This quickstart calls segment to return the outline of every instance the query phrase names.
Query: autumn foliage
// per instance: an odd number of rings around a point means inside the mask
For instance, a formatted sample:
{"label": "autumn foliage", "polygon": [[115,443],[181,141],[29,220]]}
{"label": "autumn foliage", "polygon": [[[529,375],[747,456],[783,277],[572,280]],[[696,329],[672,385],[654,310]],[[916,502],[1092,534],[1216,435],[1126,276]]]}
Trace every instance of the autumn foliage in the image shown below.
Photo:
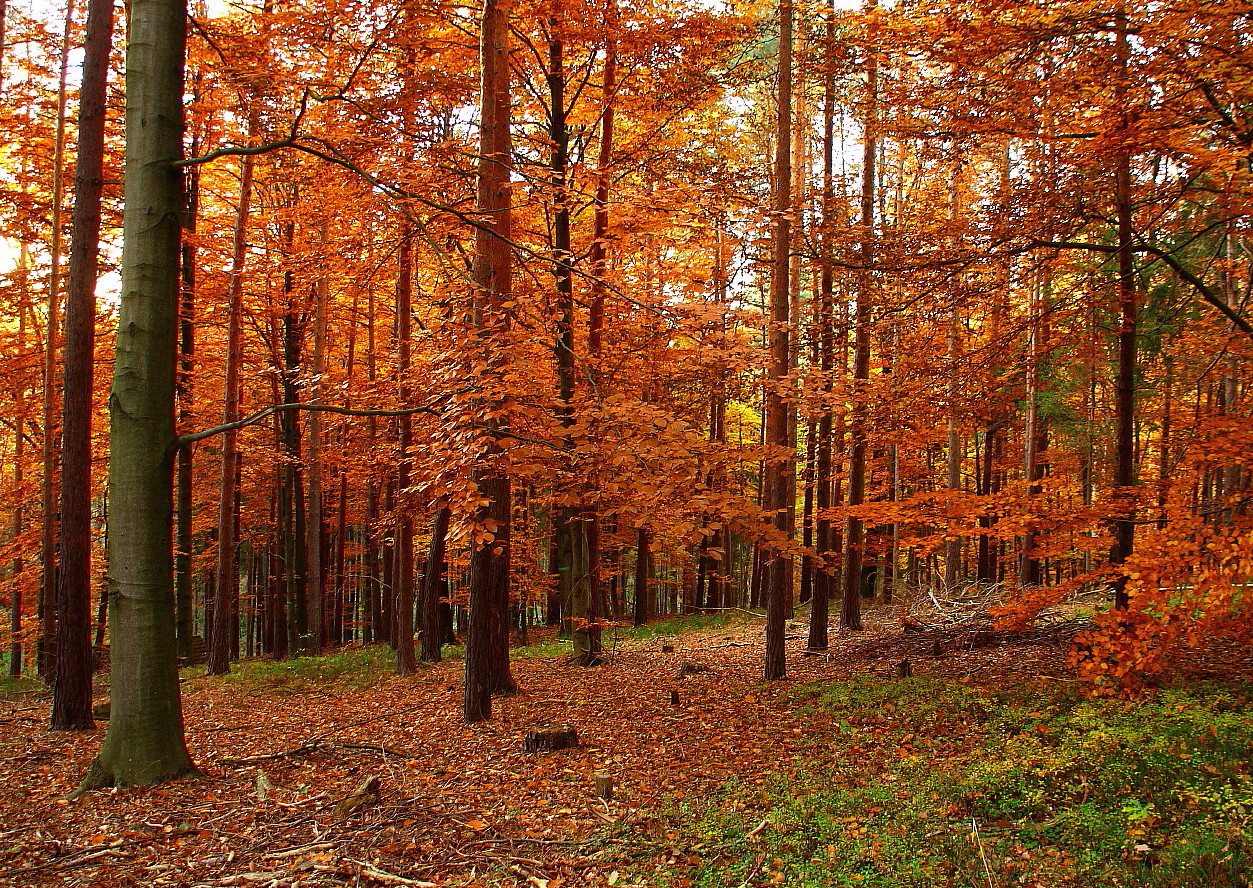
{"label": "autumn foliage", "polygon": [[[463,4],[418,0],[377,4],[271,3],[190,10],[179,397],[178,594],[182,656],[216,625],[226,656],[286,655],[353,642],[400,642],[396,607],[420,608],[396,592],[434,588],[451,637],[465,611],[472,552],[508,544],[512,628],[550,620],[580,629],[622,619],[641,595],[652,612],[762,606],[763,577],[783,564],[789,608],[824,587],[888,601],[976,584],[999,587],[1001,625],[1019,629],[1059,607],[1095,609],[1094,626],[1076,638],[1070,661],[1098,692],[1137,691],[1202,642],[1252,636],[1253,522],[1253,427],[1248,386],[1253,62],[1247,9],[1227,0],[1127,7],[1077,0],[1001,3],[924,0],[857,9],[796,4],[790,163],[787,354],[770,356],[772,248],[778,29],[774,5],[576,0],[513,3],[508,251],[514,274],[509,298],[485,316],[475,264],[480,125],[478,19]],[[59,474],[42,449],[59,434],[38,402],[60,396],[41,370],[57,312],[63,259],[50,234],[72,172],[74,82],[58,100],[61,50],[82,35],[19,1],[4,12],[0,169],[0,499],[3,606],[28,669],[44,669],[48,570],[37,541],[55,515],[40,505],[40,483]],[[117,305],[122,95],[111,86],[98,340],[111,341]],[[94,596],[102,595],[109,360],[101,350],[94,383]],[[487,517],[483,477],[508,479],[509,515]],[[434,516],[450,509],[446,556],[427,572]],[[197,434],[237,420],[238,470],[222,470],[224,436]],[[762,499],[773,466],[796,474],[780,501]],[[571,608],[561,570],[583,577],[591,603]],[[862,173],[868,127],[878,159],[869,205]],[[583,555],[564,555],[562,529],[578,526]],[[762,433],[770,402],[786,445]],[[854,378],[858,341],[870,349],[865,379]],[[238,369],[238,405],[227,400],[227,364]],[[865,534],[851,554],[846,543],[850,518]],[[223,526],[237,550],[218,563]],[[815,536],[820,523],[834,529],[829,551]],[[838,582],[852,553],[859,578]],[[847,505],[853,474],[866,495]],[[559,165],[553,132],[569,141]]]}

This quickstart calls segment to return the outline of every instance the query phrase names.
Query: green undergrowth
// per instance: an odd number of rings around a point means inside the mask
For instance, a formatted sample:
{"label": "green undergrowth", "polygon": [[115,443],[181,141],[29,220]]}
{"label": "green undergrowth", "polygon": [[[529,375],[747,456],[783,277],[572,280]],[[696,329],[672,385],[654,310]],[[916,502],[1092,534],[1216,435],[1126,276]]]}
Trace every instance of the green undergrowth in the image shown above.
{"label": "green undergrowth", "polygon": [[814,737],[804,757],[780,763],[777,771],[728,784],[718,796],[674,811],[692,857],[685,873],[669,876],[675,885],[916,886],[1087,886],[1247,888],[1253,869],[1253,686],[1207,684],[1166,691],[1149,703],[1083,699],[1072,687],[1038,684],[993,693],[945,680],[920,677],[900,680],[870,678],[804,687],[795,702],[810,716],[806,736]]}
{"label": "green undergrowth", "polygon": [[[215,679],[254,690],[267,690],[282,694],[299,694],[325,690],[333,686],[354,689],[364,689],[377,683],[381,678],[394,672],[395,654],[387,645],[345,647],[319,657],[298,657],[285,660],[247,659],[232,664],[230,673]],[[182,669],[184,678],[204,678],[204,666]]]}
{"label": "green undergrowth", "polygon": [[[611,654],[626,643],[647,642],[662,638],[670,638],[693,633],[727,628],[744,622],[747,614],[736,611],[724,611],[716,613],[673,616],[664,618],[636,627],[625,624],[614,625],[601,631],[604,652]],[[569,639],[549,640],[511,650],[511,657],[518,659],[556,657],[572,655],[572,646]]]}
{"label": "green undergrowth", "polygon": [[[312,693],[335,686],[353,689],[365,689],[394,673],[395,653],[385,644],[365,646],[349,646],[318,657],[298,657],[280,661],[264,658],[246,659],[232,664],[230,673],[217,679],[253,690],[267,690],[282,694]],[[604,633],[604,642],[607,653],[625,640],[644,640],[726,627],[744,618],[742,614],[724,612],[712,615],[693,615],[663,619],[639,628],[617,627]],[[512,659],[551,658],[569,656],[572,651],[570,640],[550,640],[511,649]],[[456,661],[464,659],[464,648],[460,646],[445,646],[442,653],[443,659]],[[204,666],[182,669],[183,680],[205,679]],[[0,684],[0,693],[6,693],[7,685]],[[427,667],[419,662],[419,671]]]}
{"label": "green undergrowth", "polygon": [[25,677],[13,677],[5,674],[0,676],[0,700],[15,699],[40,694],[46,691],[45,685],[37,679]]}
{"label": "green undergrowth", "polygon": [[666,636],[672,636],[724,628],[743,623],[751,616],[742,611],[725,610],[706,614],[696,614],[666,617],[648,623],[639,627],[622,627],[616,630],[621,637],[643,640]]}

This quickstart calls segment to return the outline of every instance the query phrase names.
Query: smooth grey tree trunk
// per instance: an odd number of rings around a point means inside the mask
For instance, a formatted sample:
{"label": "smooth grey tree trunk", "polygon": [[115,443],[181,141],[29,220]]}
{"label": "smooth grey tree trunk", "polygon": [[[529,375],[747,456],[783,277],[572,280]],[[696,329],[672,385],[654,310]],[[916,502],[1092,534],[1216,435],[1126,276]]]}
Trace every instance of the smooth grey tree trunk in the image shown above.
{"label": "smooth grey tree trunk", "polygon": [[111,628],[112,712],[102,750],[77,792],[105,786],[152,784],[196,771],[185,744],[175,651],[172,546],[172,467],[175,450],[174,395],[179,288],[180,212],[183,206],[181,169],[173,164],[182,156],[185,8],[183,0],[131,0],[126,75],[126,154],[122,285],[114,377],[110,401],[110,462],[108,491],[111,513],[109,544],[109,620]]}

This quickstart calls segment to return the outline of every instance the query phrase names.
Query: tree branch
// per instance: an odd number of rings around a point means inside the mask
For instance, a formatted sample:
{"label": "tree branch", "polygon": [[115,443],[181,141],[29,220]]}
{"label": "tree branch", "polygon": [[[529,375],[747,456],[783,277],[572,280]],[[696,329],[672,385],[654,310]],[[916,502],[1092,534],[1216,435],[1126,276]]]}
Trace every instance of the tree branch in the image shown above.
{"label": "tree branch", "polygon": [[[1132,251],[1150,254],[1169,266],[1179,278],[1193,287],[1203,300],[1222,313],[1234,326],[1253,339],[1253,325],[1228,304],[1222,296],[1207,285],[1196,275],[1190,271],[1169,252],[1151,245],[1140,243],[1132,246]],[[1052,241],[1032,240],[1031,246],[1058,249],[1081,249],[1099,253],[1114,254],[1119,250],[1117,246],[1074,241]]]}
{"label": "tree branch", "polygon": [[309,403],[285,403],[266,407],[238,420],[176,438],[173,445],[176,450],[216,435],[238,430],[254,425],[277,413],[295,410],[303,410],[311,412],[324,412],[350,416],[405,416],[423,413],[434,415],[441,415],[441,411],[433,406],[425,405],[410,408],[388,409],[361,409]]}

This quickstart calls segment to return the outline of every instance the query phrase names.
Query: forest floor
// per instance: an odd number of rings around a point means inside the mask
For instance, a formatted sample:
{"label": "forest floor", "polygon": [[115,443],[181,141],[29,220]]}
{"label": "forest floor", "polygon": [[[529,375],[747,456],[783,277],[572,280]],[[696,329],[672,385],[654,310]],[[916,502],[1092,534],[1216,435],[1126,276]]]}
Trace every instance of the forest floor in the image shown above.
{"label": "forest floor", "polygon": [[[827,656],[804,657],[805,629],[790,623],[787,680],[762,682],[761,619],[740,612],[664,623],[606,638],[610,662],[587,670],[570,664],[553,641],[514,651],[518,695],[497,700],[493,720],[469,727],[459,721],[462,661],[452,658],[405,678],[393,676],[386,648],[358,648],[289,663],[246,662],[221,679],[184,669],[184,707],[190,751],[206,776],[147,789],[97,792],[66,800],[98,749],[106,725],[86,733],[49,732],[46,694],[32,683],[8,684],[0,701],[0,884],[99,886],[534,886],[857,886],[1249,885],[1253,844],[1253,689],[1250,651],[1216,647],[1149,702],[1088,701],[1063,665],[1070,626],[1012,637],[962,628],[903,634],[897,613],[878,609],[859,636],[834,634]],[[525,754],[521,742],[527,729],[555,724],[575,727],[581,745],[565,751]],[[346,812],[340,802],[371,776],[379,779],[378,799]],[[613,776],[614,799],[597,797],[594,776]]]}

